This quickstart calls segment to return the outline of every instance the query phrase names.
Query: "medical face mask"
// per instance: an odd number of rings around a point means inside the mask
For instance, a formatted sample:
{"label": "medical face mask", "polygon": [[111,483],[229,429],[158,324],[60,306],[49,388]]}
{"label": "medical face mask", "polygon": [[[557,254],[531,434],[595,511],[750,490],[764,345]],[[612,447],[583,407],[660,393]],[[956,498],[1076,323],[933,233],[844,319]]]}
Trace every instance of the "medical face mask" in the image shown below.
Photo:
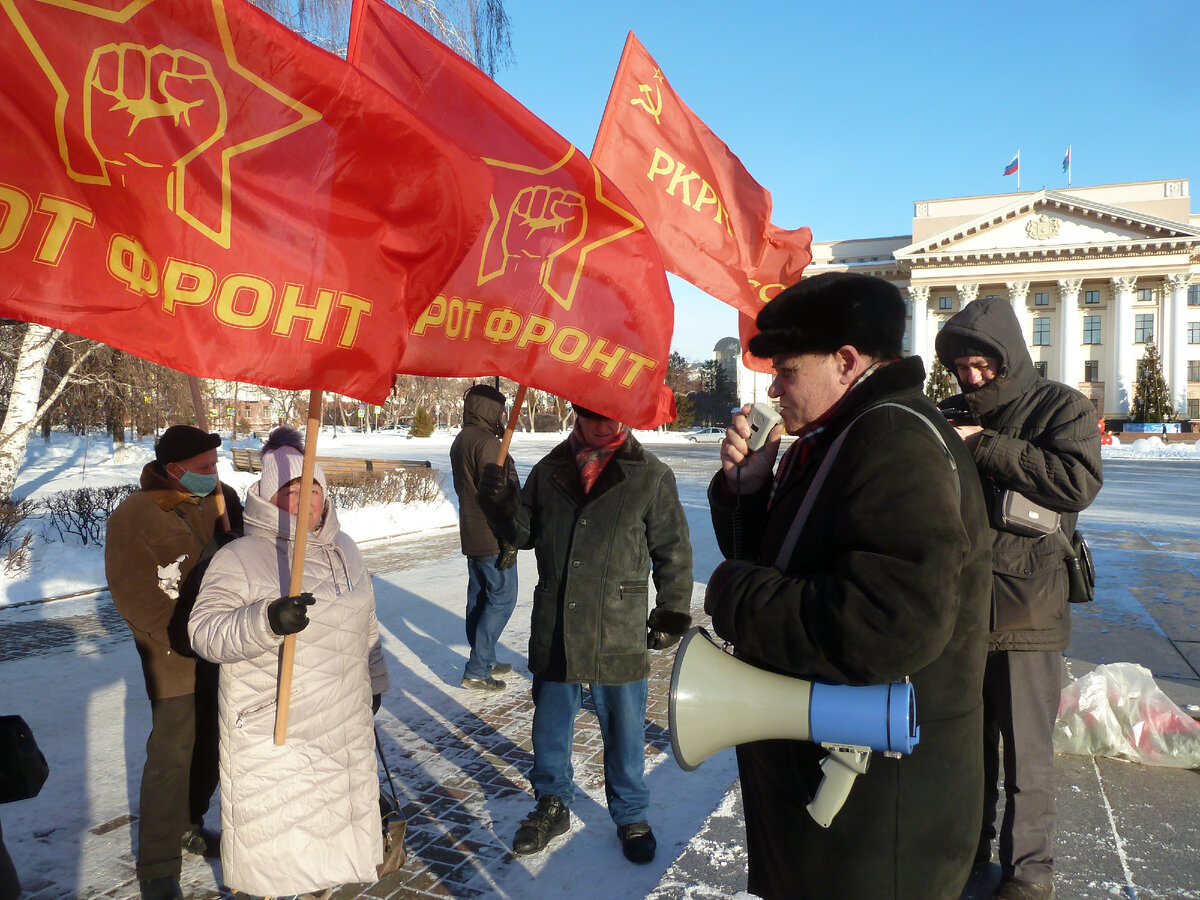
{"label": "medical face mask", "polygon": [[206,475],[183,470],[178,480],[187,490],[197,497],[207,496],[213,492],[218,482],[217,474]]}

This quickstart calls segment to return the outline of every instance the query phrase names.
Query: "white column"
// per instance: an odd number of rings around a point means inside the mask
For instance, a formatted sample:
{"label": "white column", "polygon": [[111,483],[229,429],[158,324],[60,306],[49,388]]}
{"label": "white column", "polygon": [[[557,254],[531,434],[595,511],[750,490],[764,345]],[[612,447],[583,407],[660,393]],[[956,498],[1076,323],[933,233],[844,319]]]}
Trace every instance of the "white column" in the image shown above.
{"label": "white column", "polygon": [[1058,280],[1060,296],[1060,326],[1059,343],[1061,350],[1059,357],[1059,380],[1075,389],[1083,379],[1081,360],[1082,326],[1082,318],[1079,307],[1079,296],[1082,285],[1082,278]]}
{"label": "white column", "polygon": [[1187,341],[1187,300],[1188,276],[1185,272],[1167,275],[1164,279],[1164,299],[1162,316],[1164,333],[1160,346],[1167,356],[1164,367],[1175,410],[1181,416],[1186,416],[1188,346]]}
{"label": "white column", "polygon": [[934,355],[932,337],[929,331],[930,325],[928,303],[930,295],[930,286],[910,286],[908,288],[910,311],[910,355],[922,357],[927,372],[932,368]]}
{"label": "white column", "polygon": [[958,306],[959,310],[963,309],[966,305],[974,301],[978,297],[979,287],[978,283],[964,283],[955,285],[958,299]]}
{"label": "white column", "polygon": [[1119,413],[1126,413],[1130,411],[1136,380],[1137,355],[1134,343],[1134,293],[1137,276],[1117,276],[1112,278],[1115,294],[1112,314],[1114,318],[1112,331],[1114,348],[1114,387],[1113,404]]}
{"label": "white column", "polygon": [[1031,341],[1031,326],[1026,309],[1027,297],[1030,283],[1027,281],[1005,283],[1009,296],[1009,300],[1021,329],[1024,342],[1028,348]]}

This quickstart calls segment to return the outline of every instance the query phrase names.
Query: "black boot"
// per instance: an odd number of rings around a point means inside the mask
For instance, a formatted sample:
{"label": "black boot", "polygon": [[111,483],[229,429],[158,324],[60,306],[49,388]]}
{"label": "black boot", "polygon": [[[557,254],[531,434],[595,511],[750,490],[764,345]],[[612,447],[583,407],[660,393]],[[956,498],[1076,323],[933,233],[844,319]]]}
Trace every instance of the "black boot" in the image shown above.
{"label": "black boot", "polygon": [[570,813],[557,795],[544,795],[538,799],[535,811],[523,821],[517,831],[513,845],[513,852],[517,855],[524,855],[543,850],[553,837],[563,834],[569,829]]}
{"label": "black boot", "polygon": [[642,821],[619,826],[617,830],[625,857],[632,862],[639,863],[648,863],[653,860],[656,850],[656,840],[650,827],[647,822]]}
{"label": "black boot", "polygon": [[218,834],[194,825],[181,837],[181,848],[191,854],[207,858],[220,859],[220,838]]}
{"label": "black boot", "polygon": [[141,900],[184,900],[180,887],[178,875],[168,875],[139,881]]}

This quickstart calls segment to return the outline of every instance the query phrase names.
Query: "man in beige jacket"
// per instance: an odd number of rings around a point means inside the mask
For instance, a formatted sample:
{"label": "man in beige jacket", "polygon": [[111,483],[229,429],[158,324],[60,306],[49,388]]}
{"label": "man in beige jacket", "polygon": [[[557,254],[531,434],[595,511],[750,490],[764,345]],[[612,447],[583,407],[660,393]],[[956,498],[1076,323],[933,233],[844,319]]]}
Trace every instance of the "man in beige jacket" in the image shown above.
{"label": "man in beige jacket", "polygon": [[[218,782],[216,705],[216,667],[195,657],[188,642],[187,620],[204,568],[226,532],[218,517],[216,463],[221,437],[187,425],[174,425],[165,430],[155,448],[156,458],[141,471],[141,489],[125,499],[108,520],[105,551],[106,574],[114,604],[131,629],[140,657],[153,720],[141,782],[137,856],[137,873],[143,900],[175,900],[182,897],[179,886],[183,848],[196,853],[215,854],[216,841],[201,830],[202,820]],[[233,532],[242,531],[242,507],[233,489],[221,487]]]}

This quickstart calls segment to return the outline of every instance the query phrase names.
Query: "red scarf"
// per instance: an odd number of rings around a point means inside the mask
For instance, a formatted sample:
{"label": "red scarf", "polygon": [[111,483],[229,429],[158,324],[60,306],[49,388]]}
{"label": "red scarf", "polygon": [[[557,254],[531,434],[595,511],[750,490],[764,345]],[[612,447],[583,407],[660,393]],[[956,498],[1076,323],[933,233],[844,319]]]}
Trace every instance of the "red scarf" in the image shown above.
{"label": "red scarf", "polygon": [[616,436],[608,443],[598,446],[588,445],[582,435],[577,423],[568,438],[580,475],[585,494],[589,493],[598,477],[614,453],[625,441],[629,433],[628,427],[622,427]]}
{"label": "red scarf", "polygon": [[874,364],[864,371],[845,394],[840,398],[823,414],[803,427],[796,435],[796,439],[786,452],[777,467],[768,504],[768,508],[772,505],[778,490],[792,475],[793,471],[802,471],[812,454],[818,443],[818,439],[829,422],[847,402],[853,391],[876,371],[887,365],[889,361],[882,361]]}

